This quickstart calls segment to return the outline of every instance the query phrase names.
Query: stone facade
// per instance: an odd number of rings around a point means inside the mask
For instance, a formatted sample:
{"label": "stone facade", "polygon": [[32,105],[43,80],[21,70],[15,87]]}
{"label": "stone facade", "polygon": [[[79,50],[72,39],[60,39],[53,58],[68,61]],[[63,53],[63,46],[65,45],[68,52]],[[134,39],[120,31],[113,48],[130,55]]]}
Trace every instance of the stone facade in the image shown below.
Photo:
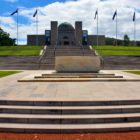
{"label": "stone facade", "polygon": [[[35,40],[37,40],[37,36],[35,35],[28,35],[27,38],[27,44],[28,46],[32,46],[37,45],[37,41]],[[45,35],[38,35],[38,44],[39,46],[43,46],[46,42],[46,38]]]}
{"label": "stone facade", "polygon": [[[75,23],[75,27],[74,27],[69,23],[65,22],[61,24],[58,27],[58,22],[56,21],[52,21],[51,24],[51,30],[45,30],[45,34],[43,35],[38,35],[38,43],[37,43],[37,39],[36,35],[28,35],[27,38],[27,45],[31,45],[29,46],[36,45],[49,45],[53,47],[54,46],[75,46],[79,47],[77,46],[97,45],[97,37],[96,35],[88,35],[88,31],[82,29],[82,22],[80,21],[76,21]],[[100,35],[98,37],[99,42],[98,44],[101,45],[105,45],[105,36],[101,35]]]}

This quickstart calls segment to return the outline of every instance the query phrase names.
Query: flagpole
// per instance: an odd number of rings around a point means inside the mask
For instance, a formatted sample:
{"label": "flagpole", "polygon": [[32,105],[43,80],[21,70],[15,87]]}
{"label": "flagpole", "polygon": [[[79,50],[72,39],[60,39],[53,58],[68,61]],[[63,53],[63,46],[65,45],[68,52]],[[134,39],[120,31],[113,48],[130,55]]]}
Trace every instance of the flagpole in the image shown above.
{"label": "flagpole", "polygon": [[37,9],[36,22],[36,46],[38,46],[38,9]]}
{"label": "flagpole", "polygon": [[134,21],[134,46],[136,46],[136,18]]}
{"label": "flagpole", "polygon": [[116,9],[116,47],[118,45],[117,38],[118,38],[117,33],[118,35],[118,13]]}
{"label": "flagpole", "polygon": [[[19,34],[18,31],[19,31],[19,25],[18,24],[19,23],[19,15],[17,10],[17,46],[18,46],[18,38],[19,38]],[[18,9],[17,9],[18,10]]]}
{"label": "flagpole", "polygon": [[97,48],[98,46],[98,8],[97,10]]}

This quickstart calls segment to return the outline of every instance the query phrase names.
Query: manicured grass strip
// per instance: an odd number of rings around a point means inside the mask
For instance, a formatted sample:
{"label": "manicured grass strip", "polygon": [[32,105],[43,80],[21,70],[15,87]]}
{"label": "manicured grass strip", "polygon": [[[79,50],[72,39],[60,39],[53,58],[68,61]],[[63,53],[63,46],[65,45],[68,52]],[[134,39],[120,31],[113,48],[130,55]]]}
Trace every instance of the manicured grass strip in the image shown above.
{"label": "manicured grass strip", "polygon": [[133,51],[129,50],[128,52],[128,50],[124,51],[123,49],[123,51],[119,50],[115,51],[117,50],[97,50],[98,54],[105,56],[140,56],[140,51]]}
{"label": "manicured grass strip", "polygon": [[11,49],[16,50],[14,49],[19,50],[32,50],[37,49],[41,49],[45,46],[0,46],[0,50],[4,50],[2,49],[6,50],[10,49],[11,51]]}
{"label": "manicured grass strip", "polygon": [[98,53],[99,54],[103,56],[140,56],[140,47],[128,46],[100,46],[96,47],[98,46],[93,46],[94,50],[95,48]]}
{"label": "manicured grass strip", "polygon": [[136,51],[140,51],[140,47],[128,46],[100,46],[96,47],[98,46],[93,46],[94,49],[99,50],[124,50],[128,51],[131,50]]}
{"label": "manicured grass strip", "polygon": [[40,51],[41,50],[0,50],[0,56],[28,56],[39,55]]}
{"label": "manicured grass strip", "polygon": [[124,71],[126,72],[134,74],[140,75],[140,70],[138,71]]}
{"label": "manicured grass strip", "polygon": [[41,50],[43,47],[44,46],[0,46],[0,56],[32,56],[39,55]]}
{"label": "manicured grass strip", "polygon": [[8,76],[14,74],[21,72],[22,71],[0,71],[0,78]]}

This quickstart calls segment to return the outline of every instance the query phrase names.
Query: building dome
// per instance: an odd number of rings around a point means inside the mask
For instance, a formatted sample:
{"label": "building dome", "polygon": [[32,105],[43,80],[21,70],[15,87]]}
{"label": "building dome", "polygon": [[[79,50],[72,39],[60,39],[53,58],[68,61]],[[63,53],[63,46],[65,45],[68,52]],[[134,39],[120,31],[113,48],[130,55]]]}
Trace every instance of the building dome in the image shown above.
{"label": "building dome", "polygon": [[73,26],[69,23],[67,22],[63,22],[65,23],[60,24],[58,28],[58,31],[74,31],[74,30]]}

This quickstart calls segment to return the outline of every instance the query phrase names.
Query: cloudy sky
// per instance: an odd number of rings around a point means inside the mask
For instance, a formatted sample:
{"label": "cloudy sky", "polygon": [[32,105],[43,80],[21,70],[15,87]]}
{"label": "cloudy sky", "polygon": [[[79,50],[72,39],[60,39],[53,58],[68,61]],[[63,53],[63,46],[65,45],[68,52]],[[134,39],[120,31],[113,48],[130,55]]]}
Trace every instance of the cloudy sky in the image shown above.
{"label": "cloudy sky", "polygon": [[99,34],[104,35],[111,37],[115,37],[115,21],[112,20],[112,16],[117,8],[118,14],[118,35],[121,40],[125,34],[128,34],[131,40],[135,39],[134,38],[134,28],[133,15],[135,10],[136,12],[137,37],[137,40],[140,40],[140,0],[0,0],[0,25],[3,29],[9,33],[12,38],[16,38],[16,15],[12,16],[8,16],[13,12],[18,8],[19,8],[19,32],[20,44],[26,44],[27,34],[34,34],[36,33],[35,26],[35,18],[32,16],[37,8],[39,9],[39,34],[44,34],[44,30],[46,29],[50,29],[50,21],[59,21],[59,24],[65,21],[70,23],[74,25],[75,20],[76,21],[83,21],[83,27],[84,29],[88,29],[90,35],[91,34],[96,34],[96,20],[94,20],[95,12],[98,7],[99,11]]}

